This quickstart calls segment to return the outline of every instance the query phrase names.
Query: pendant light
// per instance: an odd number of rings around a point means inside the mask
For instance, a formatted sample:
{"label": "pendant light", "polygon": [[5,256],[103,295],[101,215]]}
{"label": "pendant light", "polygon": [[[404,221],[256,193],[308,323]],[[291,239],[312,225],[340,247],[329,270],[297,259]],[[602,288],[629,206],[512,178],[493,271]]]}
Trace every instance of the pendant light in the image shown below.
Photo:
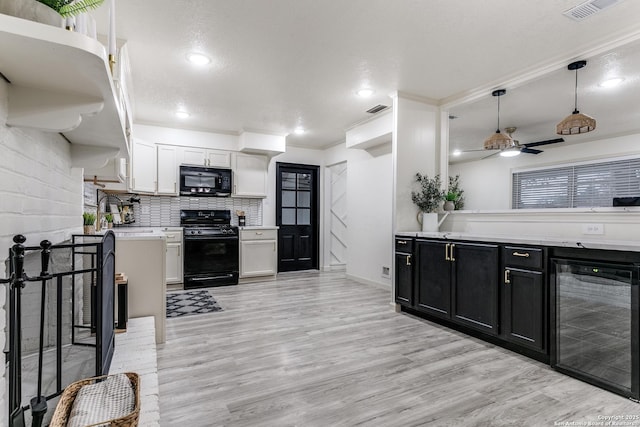
{"label": "pendant light", "polygon": [[577,94],[578,70],[586,66],[586,61],[582,60],[571,63],[567,66],[569,70],[575,70],[574,108],[573,113],[561,121],[556,127],[556,133],[559,135],[572,135],[586,133],[592,131],[596,128],[596,120],[593,118],[579,112],[577,108]]}
{"label": "pendant light", "polygon": [[514,145],[513,139],[509,136],[501,133],[499,126],[500,114],[500,97],[506,93],[506,89],[500,89],[492,91],[492,96],[497,97],[498,100],[497,105],[497,125],[496,132],[487,138],[484,142],[484,149],[487,150],[503,149],[513,147]]}

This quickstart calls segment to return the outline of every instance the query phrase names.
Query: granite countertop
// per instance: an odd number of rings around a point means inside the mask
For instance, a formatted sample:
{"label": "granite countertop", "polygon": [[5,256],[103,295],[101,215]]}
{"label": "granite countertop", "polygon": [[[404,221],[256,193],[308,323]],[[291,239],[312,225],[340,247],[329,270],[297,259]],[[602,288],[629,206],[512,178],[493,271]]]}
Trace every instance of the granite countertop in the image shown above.
{"label": "granite countertop", "polygon": [[[159,239],[166,240],[166,237],[162,228],[158,227],[118,227],[111,229],[114,233],[117,240],[155,240]],[[103,230],[96,232],[96,235],[103,235],[107,230]]]}
{"label": "granite countertop", "polygon": [[242,230],[266,230],[279,229],[279,227],[277,226],[240,226],[239,229]]}
{"label": "granite countertop", "polygon": [[594,249],[616,250],[623,251],[636,251],[640,252],[640,242],[635,241],[615,240],[596,240],[592,238],[560,237],[538,236],[530,236],[524,235],[518,236],[494,234],[489,235],[461,232],[433,232],[405,231],[396,233],[397,236],[459,240],[478,241],[548,246]]}

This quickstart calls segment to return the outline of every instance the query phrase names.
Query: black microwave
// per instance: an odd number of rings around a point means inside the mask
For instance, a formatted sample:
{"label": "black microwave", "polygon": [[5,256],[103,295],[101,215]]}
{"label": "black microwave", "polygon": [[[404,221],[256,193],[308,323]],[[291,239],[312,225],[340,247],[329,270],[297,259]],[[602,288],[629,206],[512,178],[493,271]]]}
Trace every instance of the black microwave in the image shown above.
{"label": "black microwave", "polygon": [[231,169],[215,168],[190,165],[180,165],[180,195],[197,197],[206,196],[225,197],[230,196],[232,187],[232,173]]}

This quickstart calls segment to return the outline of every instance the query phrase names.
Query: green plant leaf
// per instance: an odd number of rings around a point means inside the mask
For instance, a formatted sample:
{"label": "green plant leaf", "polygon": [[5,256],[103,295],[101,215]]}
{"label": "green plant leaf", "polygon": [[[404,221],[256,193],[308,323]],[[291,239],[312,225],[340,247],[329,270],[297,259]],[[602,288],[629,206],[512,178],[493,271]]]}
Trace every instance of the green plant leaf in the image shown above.
{"label": "green plant leaf", "polygon": [[67,17],[74,16],[98,7],[105,1],[103,0],[77,0],[73,2],[68,2],[60,7],[59,12],[63,17]]}

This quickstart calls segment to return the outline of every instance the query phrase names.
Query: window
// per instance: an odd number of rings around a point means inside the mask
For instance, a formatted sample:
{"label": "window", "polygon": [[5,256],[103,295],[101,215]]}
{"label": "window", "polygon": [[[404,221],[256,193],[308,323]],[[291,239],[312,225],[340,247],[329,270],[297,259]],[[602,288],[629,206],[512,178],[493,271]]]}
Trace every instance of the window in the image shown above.
{"label": "window", "polygon": [[612,206],[612,198],[617,197],[640,197],[640,158],[629,159],[585,164],[513,173],[512,204],[513,209],[538,208],[556,208],[605,207]]}

